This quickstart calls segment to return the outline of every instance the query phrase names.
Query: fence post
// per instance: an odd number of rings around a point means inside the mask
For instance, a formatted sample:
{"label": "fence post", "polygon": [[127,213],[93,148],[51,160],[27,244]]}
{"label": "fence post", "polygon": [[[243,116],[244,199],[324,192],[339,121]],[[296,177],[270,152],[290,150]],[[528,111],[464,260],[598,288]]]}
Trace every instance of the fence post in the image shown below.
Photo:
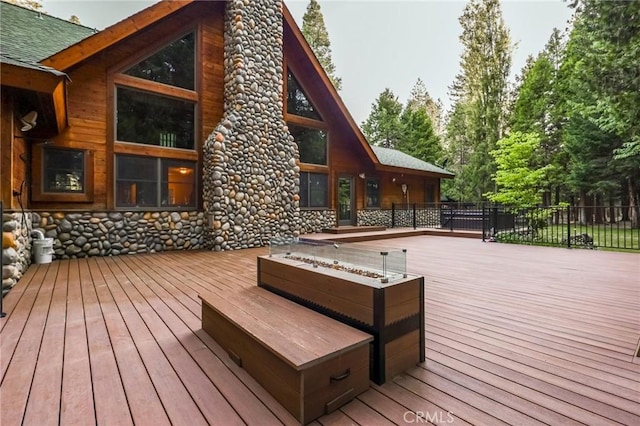
{"label": "fence post", "polygon": [[391,227],[394,228],[395,226],[395,203],[392,203],[391,210],[391,220],[392,222]]}
{"label": "fence post", "polygon": [[485,236],[487,232],[487,228],[486,223],[487,225],[487,220],[484,203],[482,203],[482,241],[484,244],[485,240]]}
{"label": "fence post", "polygon": [[416,209],[416,205],[414,202],[413,207],[413,226],[414,230],[417,229],[417,224]]}
{"label": "fence post", "polygon": [[449,219],[450,227],[450,232],[453,232],[454,228],[454,222],[453,224],[454,216],[454,209],[450,207],[450,221]]}
{"label": "fence post", "polygon": [[567,207],[567,248],[571,248],[571,207],[569,204]]}

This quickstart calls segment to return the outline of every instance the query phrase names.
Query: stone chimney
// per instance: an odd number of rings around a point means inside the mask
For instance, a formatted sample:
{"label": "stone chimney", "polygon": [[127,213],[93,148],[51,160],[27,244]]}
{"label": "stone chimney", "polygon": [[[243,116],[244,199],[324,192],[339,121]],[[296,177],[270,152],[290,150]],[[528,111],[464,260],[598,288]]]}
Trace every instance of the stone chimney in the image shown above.
{"label": "stone chimney", "polygon": [[262,246],[275,237],[293,237],[298,235],[299,223],[299,169],[297,165],[298,150],[283,119],[283,17],[281,0],[228,0],[226,6],[224,60],[225,75],[224,100],[224,114],[221,122],[205,142],[203,150],[203,202],[209,225],[206,234],[207,245],[215,251]]}

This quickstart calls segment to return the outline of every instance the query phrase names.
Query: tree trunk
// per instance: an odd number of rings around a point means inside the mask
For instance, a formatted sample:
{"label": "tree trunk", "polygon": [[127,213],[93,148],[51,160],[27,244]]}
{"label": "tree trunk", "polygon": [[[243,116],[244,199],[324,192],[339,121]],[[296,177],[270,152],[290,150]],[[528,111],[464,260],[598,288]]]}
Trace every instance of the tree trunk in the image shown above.
{"label": "tree trunk", "polygon": [[630,212],[629,212],[631,223],[631,227],[638,228],[640,223],[640,207],[638,204],[639,201],[637,196],[637,192],[633,181],[630,177],[628,180],[629,196],[629,200]]}
{"label": "tree trunk", "polygon": [[629,194],[630,188],[629,190],[628,180],[624,179],[622,182],[621,200],[622,212],[622,221],[630,221],[630,214],[629,209],[630,203]]}
{"label": "tree trunk", "polygon": [[614,193],[610,193],[609,200],[609,223],[612,224],[616,223],[617,219],[616,217],[615,200],[613,194]]}
{"label": "tree trunk", "polygon": [[605,214],[603,205],[602,196],[603,195],[599,194],[594,196],[595,206],[595,223],[598,224],[603,224],[604,222],[604,218]]}

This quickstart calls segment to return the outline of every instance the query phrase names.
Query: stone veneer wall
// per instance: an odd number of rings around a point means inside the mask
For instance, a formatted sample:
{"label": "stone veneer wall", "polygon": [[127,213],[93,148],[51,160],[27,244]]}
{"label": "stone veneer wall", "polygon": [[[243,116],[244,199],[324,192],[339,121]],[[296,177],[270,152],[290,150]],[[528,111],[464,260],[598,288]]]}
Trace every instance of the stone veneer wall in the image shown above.
{"label": "stone veneer wall", "polygon": [[217,251],[265,245],[272,237],[296,237],[299,233],[299,183],[298,150],[283,118],[283,20],[281,0],[230,0],[226,4],[224,57],[225,77],[225,95],[223,119],[206,141],[203,150],[203,204],[208,224],[206,231],[207,245]]}
{"label": "stone veneer wall", "polygon": [[300,215],[300,234],[322,232],[323,229],[334,227],[336,224],[336,210],[324,210],[301,210]]}
{"label": "stone veneer wall", "polygon": [[391,210],[385,209],[374,209],[370,210],[357,210],[357,222],[358,226],[384,226],[389,228],[392,227],[392,215]]}
{"label": "stone veneer wall", "polygon": [[2,252],[3,261],[2,274],[2,294],[8,291],[20,279],[31,263],[31,245],[29,236],[31,223],[31,213],[3,213],[2,222],[2,228],[3,232],[12,234],[15,247],[3,247]]}
{"label": "stone veneer wall", "polygon": [[33,229],[40,229],[47,238],[53,238],[54,259],[63,259],[93,256],[109,256],[127,254],[158,252],[170,250],[197,249],[203,248],[203,231],[205,224],[204,213],[196,211],[168,212],[125,212],[114,211],[110,212],[56,213],[33,212]]}

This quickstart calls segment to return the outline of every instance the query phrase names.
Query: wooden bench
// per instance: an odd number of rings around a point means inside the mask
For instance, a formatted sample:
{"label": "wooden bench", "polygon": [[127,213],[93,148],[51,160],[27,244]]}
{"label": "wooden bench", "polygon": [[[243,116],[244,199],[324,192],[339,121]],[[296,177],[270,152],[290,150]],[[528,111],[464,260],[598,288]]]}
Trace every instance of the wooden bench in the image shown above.
{"label": "wooden bench", "polygon": [[202,328],[223,347],[234,361],[242,367],[294,416],[304,425],[324,414],[331,412],[369,388],[369,343],[373,338],[369,335],[299,305],[258,287],[253,287],[233,293],[218,294],[208,293],[199,296],[202,301]]}

